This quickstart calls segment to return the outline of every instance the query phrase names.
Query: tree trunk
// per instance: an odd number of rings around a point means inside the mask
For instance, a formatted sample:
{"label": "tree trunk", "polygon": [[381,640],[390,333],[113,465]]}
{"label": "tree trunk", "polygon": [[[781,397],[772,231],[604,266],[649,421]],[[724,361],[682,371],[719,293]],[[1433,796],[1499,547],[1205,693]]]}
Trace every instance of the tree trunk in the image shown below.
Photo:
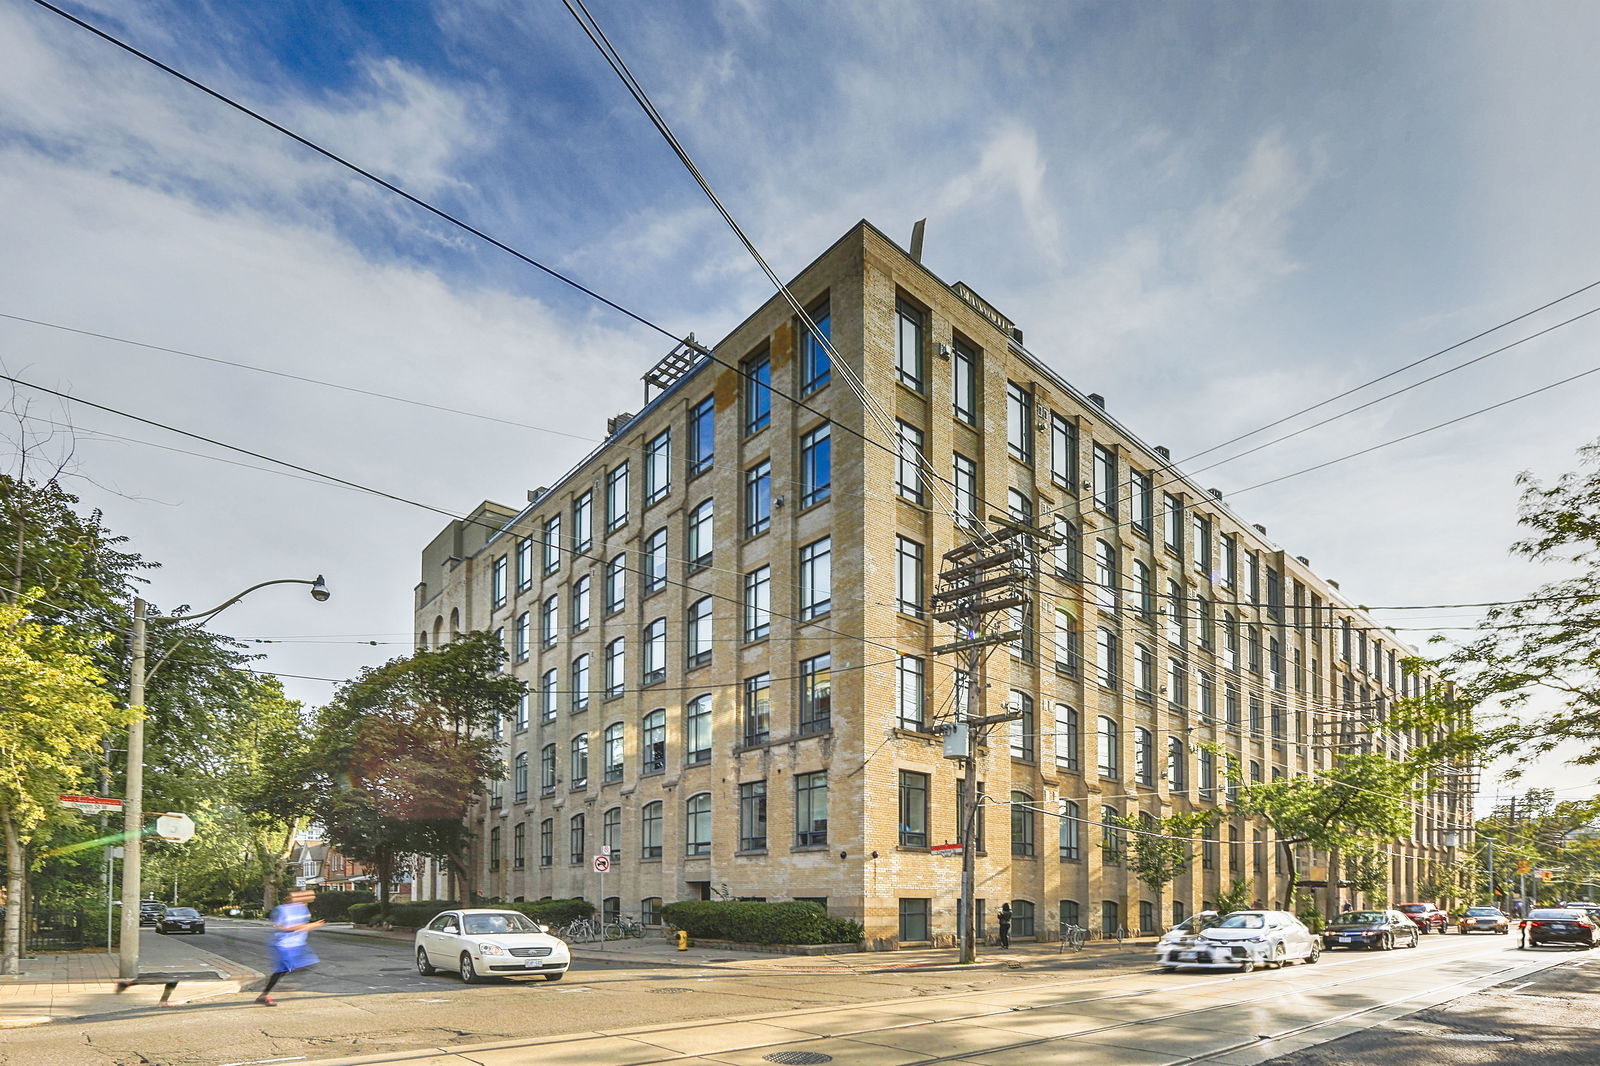
{"label": "tree trunk", "polygon": [[470,860],[470,848],[457,852],[451,852],[447,860],[459,892],[459,902],[464,906],[475,906],[476,885]]}
{"label": "tree trunk", "polygon": [[21,839],[12,813],[8,810],[0,813],[0,827],[3,831],[7,872],[5,917],[4,922],[4,953],[0,957],[0,974],[16,974],[20,972],[23,920],[23,912],[26,905],[25,888],[26,863]]}
{"label": "tree trunk", "polygon": [[1294,902],[1299,879],[1299,871],[1294,847],[1286,842],[1280,841],[1279,846],[1283,849],[1286,859],[1286,863],[1289,873],[1284,892],[1284,901],[1282,909],[1291,913],[1295,913]]}
{"label": "tree trunk", "polygon": [[382,848],[377,851],[374,864],[378,882],[377,898],[380,904],[380,913],[386,921],[390,907],[390,887],[394,857],[390,848]]}

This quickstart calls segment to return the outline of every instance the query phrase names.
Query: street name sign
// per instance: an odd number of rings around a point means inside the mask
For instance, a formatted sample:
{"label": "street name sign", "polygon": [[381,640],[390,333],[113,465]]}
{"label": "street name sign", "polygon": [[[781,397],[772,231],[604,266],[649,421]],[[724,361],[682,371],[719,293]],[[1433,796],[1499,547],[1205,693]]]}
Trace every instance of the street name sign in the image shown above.
{"label": "street name sign", "polygon": [[958,842],[934,845],[929,848],[930,853],[937,855],[944,855],[959,856],[962,852],[962,844]]}
{"label": "street name sign", "polygon": [[96,814],[119,814],[123,808],[123,800],[119,798],[63,794],[57,797],[61,807]]}

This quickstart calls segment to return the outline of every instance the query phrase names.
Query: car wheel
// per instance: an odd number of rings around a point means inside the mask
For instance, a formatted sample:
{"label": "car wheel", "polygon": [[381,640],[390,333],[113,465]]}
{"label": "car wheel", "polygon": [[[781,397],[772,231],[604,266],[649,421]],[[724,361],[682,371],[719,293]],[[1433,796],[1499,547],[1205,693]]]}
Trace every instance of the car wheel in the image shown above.
{"label": "car wheel", "polygon": [[459,971],[462,983],[470,984],[477,983],[479,978],[470,955],[464,951],[460,958]]}
{"label": "car wheel", "polygon": [[1305,960],[1306,964],[1314,964],[1318,962],[1322,951],[1321,946],[1313,942],[1311,949]]}
{"label": "car wheel", "polygon": [[428,957],[426,949],[419,947],[416,953],[416,968],[419,974],[426,977],[434,974],[436,969]]}
{"label": "car wheel", "polygon": [[548,973],[544,975],[546,980],[552,982],[560,981],[566,975],[565,971],[557,973]]}
{"label": "car wheel", "polygon": [[1246,959],[1241,965],[1240,968],[1240,974],[1248,974],[1252,972],[1256,964],[1251,960]]}
{"label": "car wheel", "polygon": [[1410,941],[1409,947],[1414,949],[1420,947],[1420,936],[1414,932]]}
{"label": "car wheel", "polygon": [[1275,968],[1282,969],[1287,965],[1287,961],[1286,950],[1283,944],[1279,943],[1275,947],[1272,961]]}
{"label": "car wheel", "polygon": [[1392,951],[1395,947],[1395,940],[1392,933],[1384,936],[1379,945],[1381,950],[1386,951]]}

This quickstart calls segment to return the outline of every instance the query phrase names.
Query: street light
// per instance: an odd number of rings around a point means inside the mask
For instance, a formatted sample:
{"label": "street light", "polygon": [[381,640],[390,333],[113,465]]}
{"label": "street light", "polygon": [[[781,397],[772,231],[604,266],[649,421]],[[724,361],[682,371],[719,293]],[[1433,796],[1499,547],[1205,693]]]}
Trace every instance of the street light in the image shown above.
{"label": "street light", "polygon": [[[120,948],[119,977],[128,980],[137,978],[139,958],[139,914],[142,850],[144,733],[143,710],[129,725],[124,813],[124,862],[122,880],[122,913],[120,917]],[[146,672],[146,600],[136,596],[134,601],[129,696],[129,706],[143,708],[145,683],[185,641],[180,639]],[[206,621],[260,588],[280,584],[301,584],[310,586],[312,598],[324,603],[331,595],[322,574],[313,579],[278,579],[252,585],[212,609],[181,616],[158,616],[158,620],[172,622]]]}

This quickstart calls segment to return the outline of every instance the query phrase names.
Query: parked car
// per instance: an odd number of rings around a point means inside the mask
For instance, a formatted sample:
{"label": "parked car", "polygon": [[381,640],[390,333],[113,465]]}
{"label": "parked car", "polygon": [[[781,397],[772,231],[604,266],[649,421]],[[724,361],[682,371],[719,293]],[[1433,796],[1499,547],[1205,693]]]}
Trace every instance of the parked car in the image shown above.
{"label": "parked car", "polygon": [[163,912],[156,925],[157,932],[162,934],[175,933],[192,933],[201,934],[205,933],[205,919],[195,908],[185,907],[167,907]]}
{"label": "parked car", "polygon": [[1418,947],[1421,933],[1417,925],[1404,913],[1392,910],[1347,911],[1330,921],[1322,934],[1323,946],[1330,950],[1336,947],[1363,948],[1370,950],[1391,950],[1399,946]]}
{"label": "parked car", "polygon": [[415,933],[414,944],[417,971],[426,977],[441,969],[456,971],[465,983],[475,983],[485,976],[542,976],[549,981],[560,981],[570,967],[570,954],[566,943],[526,916],[516,911],[488,909],[466,909],[442,912]]}
{"label": "parked car", "polygon": [[1321,941],[1292,913],[1274,910],[1252,910],[1228,913],[1218,924],[1202,931],[1193,945],[1170,954],[1164,968],[1170,971],[1181,966],[1211,969],[1237,969],[1248,974],[1257,965],[1283,966],[1296,959],[1315,964],[1321,953]]}
{"label": "parked car", "polygon": [[1401,903],[1395,908],[1409,917],[1423,934],[1445,931],[1449,923],[1448,915],[1432,903]]}
{"label": "parked car", "polygon": [[1169,967],[1177,965],[1175,957],[1185,951],[1192,951],[1200,933],[1222,922],[1222,915],[1215,911],[1200,911],[1174,927],[1161,937],[1156,947],[1158,965]]}
{"label": "parked car", "polygon": [[140,900],[140,926],[157,925],[166,908],[163,904],[155,900]]}
{"label": "parked car", "polygon": [[1566,944],[1586,948],[1594,948],[1600,941],[1600,930],[1585,912],[1574,908],[1534,908],[1521,924],[1522,942],[1521,947],[1530,948],[1553,944]]}
{"label": "parked car", "polygon": [[1499,908],[1484,906],[1468,907],[1458,923],[1458,931],[1463,934],[1470,932],[1490,932],[1504,935],[1509,932],[1510,920]]}

